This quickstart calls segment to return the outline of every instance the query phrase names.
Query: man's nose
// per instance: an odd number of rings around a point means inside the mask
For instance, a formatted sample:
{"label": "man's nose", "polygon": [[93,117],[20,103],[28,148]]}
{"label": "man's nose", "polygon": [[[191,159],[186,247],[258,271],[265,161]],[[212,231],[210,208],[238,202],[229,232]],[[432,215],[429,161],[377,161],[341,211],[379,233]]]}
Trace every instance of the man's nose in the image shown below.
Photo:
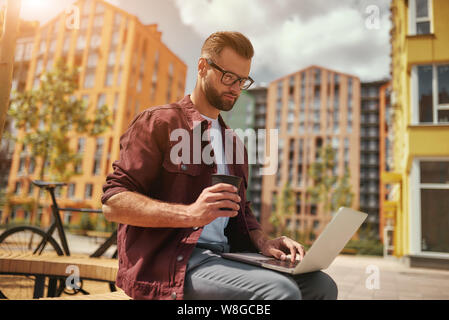
{"label": "man's nose", "polygon": [[240,82],[238,81],[237,81],[233,83],[230,88],[232,93],[237,95],[240,94],[241,90],[240,86]]}

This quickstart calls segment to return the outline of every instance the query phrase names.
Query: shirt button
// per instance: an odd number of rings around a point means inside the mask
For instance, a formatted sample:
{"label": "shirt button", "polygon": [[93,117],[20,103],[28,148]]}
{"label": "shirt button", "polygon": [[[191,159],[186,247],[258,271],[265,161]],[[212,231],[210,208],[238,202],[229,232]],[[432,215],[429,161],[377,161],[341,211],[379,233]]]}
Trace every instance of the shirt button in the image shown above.
{"label": "shirt button", "polygon": [[177,296],[176,292],[174,292],[171,294],[171,298],[174,300],[175,300]]}
{"label": "shirt button", "polygon": [[178,263],[179,262],[183,260],[183,256],[181,255],[180,254],[177,258]]}

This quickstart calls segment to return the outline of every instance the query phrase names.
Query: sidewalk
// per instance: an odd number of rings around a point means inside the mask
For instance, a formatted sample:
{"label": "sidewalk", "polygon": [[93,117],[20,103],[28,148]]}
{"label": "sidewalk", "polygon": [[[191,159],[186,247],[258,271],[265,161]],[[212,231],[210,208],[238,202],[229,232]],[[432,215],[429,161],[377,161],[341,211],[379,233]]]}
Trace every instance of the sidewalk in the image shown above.
{"label": "sidewalk", "polygon": [[[340,255],[334,261],[329,268],[323,271],[332,277],[336,282],[339,289],[339,300],[418,300],[424,299],[441,300],[449,300],[449,271],[443,270],[416,268],[410,268],[395,258],[388,258],[369,256],[354,256]],[[370,281],[375,275],[376,268],[378,270],[379,280],[379,288],[368,289],[376,282]]]}

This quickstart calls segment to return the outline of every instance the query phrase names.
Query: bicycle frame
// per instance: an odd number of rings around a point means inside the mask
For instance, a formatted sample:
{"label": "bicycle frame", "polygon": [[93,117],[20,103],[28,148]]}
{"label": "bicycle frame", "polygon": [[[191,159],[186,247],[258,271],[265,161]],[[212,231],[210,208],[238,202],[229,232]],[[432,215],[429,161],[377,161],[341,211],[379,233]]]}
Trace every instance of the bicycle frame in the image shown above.
{"label": "bicycle frame", "polygon": [[[45,188],[50,193],[52,202],[51,206],[53,218],[53,222],[47,230],[45,238],[41,242],[37,247],[34,253],[40,253],[44,250],[49,237],[51,237],[54,232],[55,228],[57,229],[59,238],[62,245],[62,249],[65,255],[70,256],[70,251],[68,243],[63,225],[59,212],[64,211],[74,212],[91,213],[102,213],[102,210],[96,209],[63,208],[60,208],[57,203],[55,193],[54,191],[57,185],[48,183],[46,185],[40,184],[36,181],[33,181],[37,186]],[[90,255],[90,257],[99,257],[103,255],[109,248],[112,245],[116,242],[117,236],[117,229],[111,235],[95,252]],[[59,187],[66,184],[58,184]]]}

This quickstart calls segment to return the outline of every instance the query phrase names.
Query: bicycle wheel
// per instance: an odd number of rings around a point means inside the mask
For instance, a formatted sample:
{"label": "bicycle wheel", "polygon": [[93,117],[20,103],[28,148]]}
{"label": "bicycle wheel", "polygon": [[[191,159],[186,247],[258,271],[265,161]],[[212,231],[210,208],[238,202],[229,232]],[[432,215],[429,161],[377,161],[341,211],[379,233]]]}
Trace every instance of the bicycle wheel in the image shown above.
{"label": "bicycle wheel", "polygon": [[[44,246],[38,247],[46,235],[44,231],[38,228],[30,226],[21,226],[8,229],[0,235],[0,251],[8,253],[21,253],[26,254],[26,253],[39,255],[44,253],[49,254],[63,255],[63,251],[54,238],[50,236]],[[23,275],[0,275],[0,298],[15,299],[33,299],[34,283],[35,277]],[[59,296],[64,288],[64,280],[57,280],[56,287],[56,295]],[[46,278],[44,296],[48,295],[49,278]]]}

